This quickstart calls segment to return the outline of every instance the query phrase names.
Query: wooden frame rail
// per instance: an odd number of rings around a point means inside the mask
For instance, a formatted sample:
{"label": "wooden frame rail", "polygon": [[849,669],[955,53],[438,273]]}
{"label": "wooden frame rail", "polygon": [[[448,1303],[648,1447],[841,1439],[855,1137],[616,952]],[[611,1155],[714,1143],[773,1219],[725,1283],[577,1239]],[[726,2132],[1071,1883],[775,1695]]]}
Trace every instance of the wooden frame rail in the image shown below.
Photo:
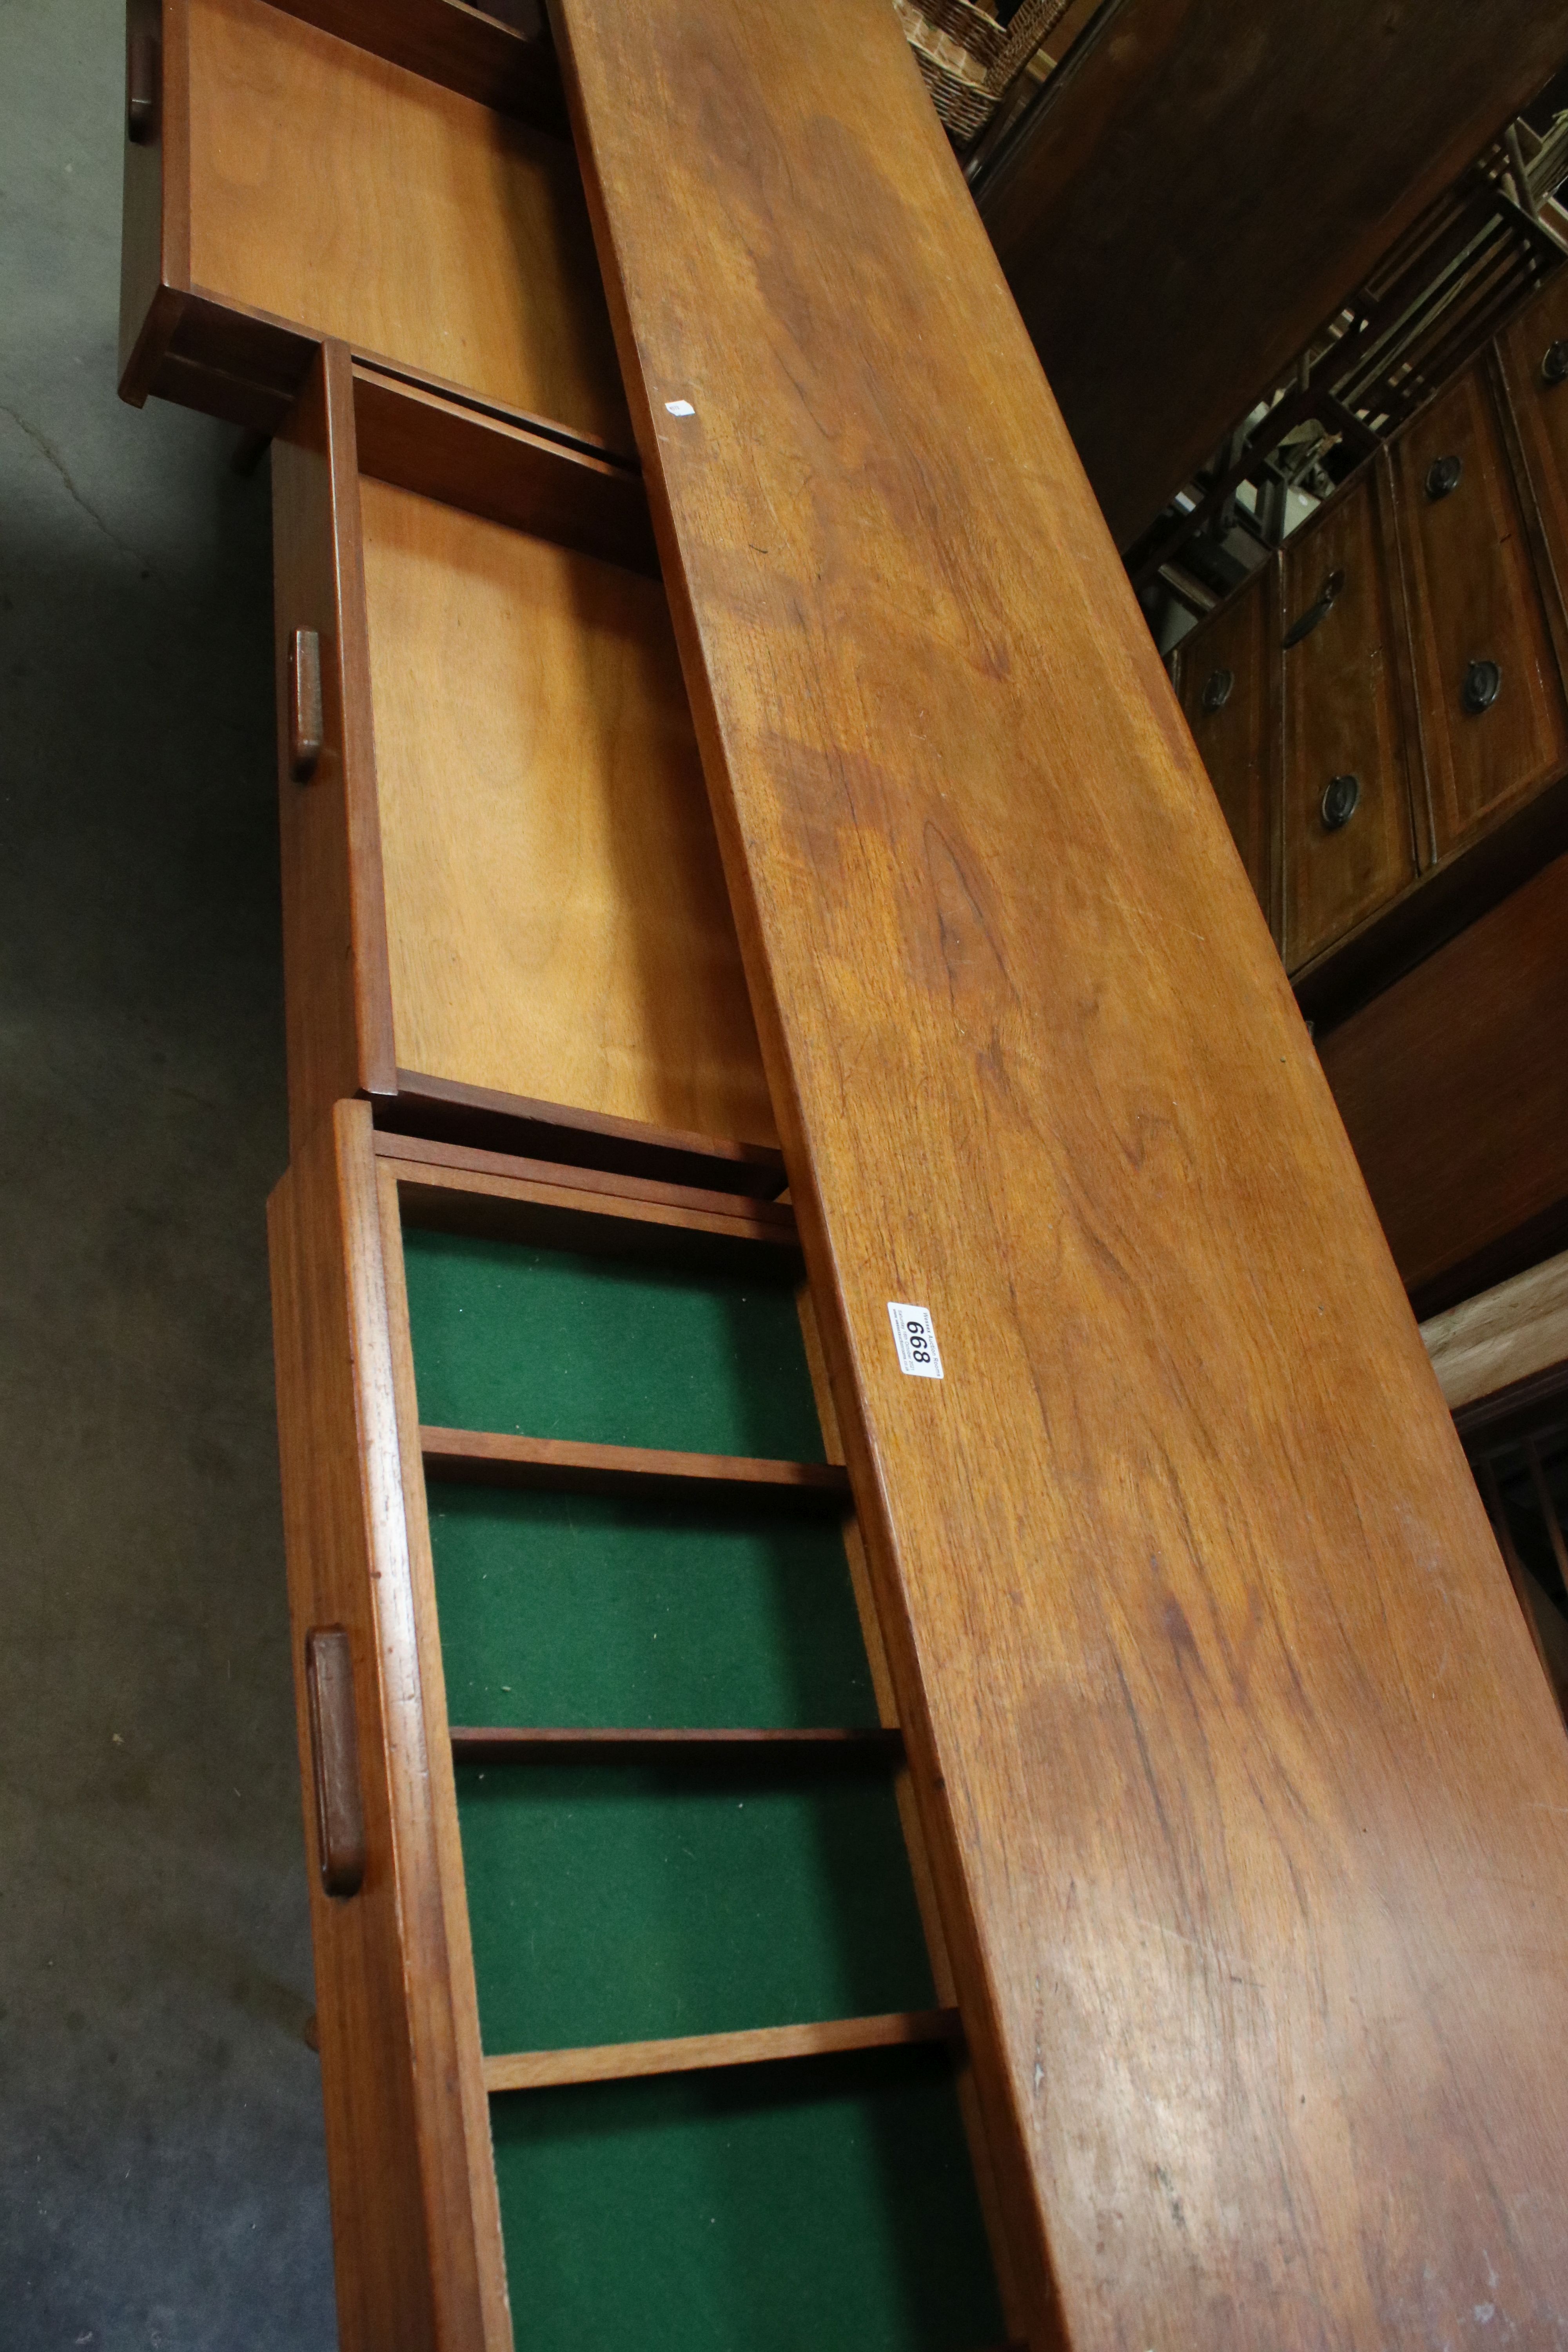
{"label": "wooden frame rail", "polygon": [[637,1494],[742,1500],[749,1496],[843,1510],[851,1503],[847,1474],[840,1465],[711,1455],[423,1426],[420,1431],[421,1452],[426,1476],[469,1483],[624,1495]]}
{"label": "wooden frame rail", "polygon": [[786,2026],[567,2049],[510,2053],[484,2058],[485,2086],[491,2095],[561,2085],[774,2062],[879,2048],[962,2040],[962,2023],[956,2009],[944,2008]]}
{"label": "wooden frame rail", "polygon": [[602,1762],[675,1763],[730,1758],[791,1762],[900,1764],[903,1758],[902,1734],[894,1727],[730,1727],[649,1728],[629,1727],[454,1727],[449,1736],[456,1763]]}

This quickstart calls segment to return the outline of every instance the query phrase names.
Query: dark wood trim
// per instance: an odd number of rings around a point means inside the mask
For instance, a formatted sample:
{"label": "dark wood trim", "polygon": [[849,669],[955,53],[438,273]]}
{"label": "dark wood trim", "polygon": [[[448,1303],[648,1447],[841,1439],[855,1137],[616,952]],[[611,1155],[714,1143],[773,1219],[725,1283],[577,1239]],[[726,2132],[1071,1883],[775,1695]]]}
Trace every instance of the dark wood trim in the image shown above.
{"label": "dark wood trim", "polygon": [[556,436],[533,432],[471,402],[458,401],[363,363],[354,364],[353,383],[361,469],[369,476],[465,511],[651,577],[660,576],[640,475],[624,463],[594,456]]}
{"label": "dark wood trim", "polygon": [[450,1735],[454,1761],[463,1763],[581,1762],[584,1761],[677,1763],[707,1756],[750,1757],[760,1759],[781,1759],[793,1750],[815,1759],[901,1763],[904,1755],[901,1733],[889,1727],[800,1728],[707,1727],[688,1728],[472,1727],[452,1726]]}
{"label": "dark wood trim", "polygon": [[675,1184],[773,1201],[787,1182],[782,1153],[773,1147],[665,1129],[615,1117],[510,1095],[431,1076],[398,1069],[395,1097],[375,1103],[377,1129],[570,1166],[577,1165]]}
{"label": "dark wood trim", "polygon": [[550,2086],[813,2058],[884,2047],[961,2041],[962,2024],[956,2009],[942,2008],[925,2011],[900,2012],[811,2023],[567,2049],[519,2052],[485,2058],[484,2082],[491,2096]]}
{"label": "dark wood trim", "polygon": [[563,1165],[378,1130],[375,1142],[376,1155],[395,1163],[401,1181],[408,1181],[407,1171],[436,1167],[457,1176],[499,1177],[533,1186],[553,1186],[575,1195],[592,1194],[608,1202],[634,1202],[724,1218],[744,1232],[747,1238],[764,1236],[796,1241],[795,1211],[784,1202],[758,1201],[748,1196],[661,1182],[572,1164]]}
{"label": "dark wood trim", "polygon": [[1568,598],[1553,559],[1537,480],[1531,469],[1520,416],[1518,392],[1506,333],[1500,333],[1487,354],[1487,377],[1504,450],[1526,527],[1527,539],[1555,656],[1560,701],[1568,699]]}
{"label": "dark wood trim", "polygon": [[1405,749],[1404,767],[1408,797],[1415,887],[1436,861],[1436,837],[1430,762],[1419,687],[1415,631],[1414,593],[1404,526],[1402,487],[1390,448],[1382,447],[1373,464],[1374,513],[1385,559],[1384,583],[1392,611],[1389,615],[1395,705],[1402,726]]}
{"label": "dark wood trim", "polygon": [[542,9],[524,0],[515,26],[455,0],[272,0],[272,4],[325,32],[457,92],[563,138],[570,135],[557,65]]}
{"label": "dark wood trim", "polygon": [[1539,1370],[1454,1411],[1455,1429],[1468,1454],[1485,1453],[1528,1434],[1542,1413],[1560,1404],[1568,1413],[1568,1361]]}
{"label": "dark wood trim", "polygon": [[419,1438],[426,1477],[468,1483],[627,1496],[767,1500],[773,1504],[793,1501],[818,1508],[845,1510],[852,1502],[847,1472],[837,1465],[723,1456],[423,1426]]}

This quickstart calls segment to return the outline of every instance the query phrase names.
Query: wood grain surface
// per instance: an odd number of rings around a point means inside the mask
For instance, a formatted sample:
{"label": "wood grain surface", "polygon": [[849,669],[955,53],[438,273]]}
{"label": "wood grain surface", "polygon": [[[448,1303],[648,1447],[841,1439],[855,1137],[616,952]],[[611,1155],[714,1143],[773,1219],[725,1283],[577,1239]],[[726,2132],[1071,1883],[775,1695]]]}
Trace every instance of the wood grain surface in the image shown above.
{"label": "wood grain surface", "polygon": [[287,12],[439,84],[562,135],[567,129],[558,75],[538,0],[494,0],[483,10],[462,0],[278,0]]}
{"label": "wood grain surface", "polygon": [[[304,390],[278,436],[272,457],[275,642],[286,1028],[291,1141],[297,1147],[339,1099],[361,1093],[392,1093],[395,1073],[362,554],[351,362],[346,345],[328,341],[317,352]],[[314,629],[321,644],[324,745],[310,782],[300,784],[290,773],[288,749],[289,647],[297,628]]]}
{"label": "wood grain surface", "polygon": [[[1429,1364],[1241,864],[892,12],[868,0],[554,0],[553,17],[847,1456],[862,1517],[1029,2343],[1130,2352],[1386,2352],[1470,2341],[1479,2306],[1543,2344],[1568,2330],[1568,2086],[1542,2058],[1568,2027],[1568,1748]],[[900,1373],[888,1300],[931,1309],[945,1377]]]}
{"label": "wood grain surface", "polygon": [[509,1155],[644,1179],[686,1190],[720,1192],[773,1203],[786,1188],[782,1158],[775,1145],[756,1145],[614,1118],[574,1106],[510,1095],[400,1069],[396,1099],[377,1106],[378,1126],[389,1135],[407,1135],[473,1148],[491,1155]]}
{"label": "wood grain surface", "polygon": [[484,2063],[485,2085],[492,2095],[563,2084],[595,2082],[824,2055],[836,2053],[956,2039],[959,2030],[956,2011],[942,2009],[925,2011],[906,2011],[805,2024],[558,2050],[521,2052],[487,2056]]}
{"label": "wood grain surface", "polygon": [[190,274],[201,291],[350,341],[355,348],[626,447],[626,415],[574,160],[566,144],[256,0],[190,0]]}
{"label": "wood grain surface", "polygon": [[458,2053],[448,1944],[454,1923],[444,1886],[430,1779],[451,1767],[442,1741],[428,1749],[414,1602],[369,1107],[348,1103],[302,1144],[269,1205],[281,1474],[307,1839],[317,1841],[303,1646],[311,1627],[336,1626],[347,1633],[353,1655],[367,1857],[363,1885],[349,1901],[331,1902],[311,1868],[310,1896],[341,2340],[345,2352],[436,2352],[437,2346],[500,2344],[483,2334],[477,2217],[462,2107],[451,2095]]}
{"label": "wood grain surface", "polygon": [[[1410,739],[1399,694],[1399,641],[1406,626],[1388,498],[1378,472],[1371,471],[1288,544],[1283,561],[1285,633],[1307,615],[1335,574],[1344,584],[1322,620],[1300,642],[1284,650],[1283,952],[1289,971],[1306,963],[1414,880],[1417,867]],[[1353,773],[1360,795],[1349,822],[1332,830],[1323,821],[1323,801],[1332,778]]]}
{"label": "wood grain surface", "polygon": [[772,1115],[662,587],[649,581],[375,481],[360,485],[396,1057],[408,1069],[673,1128],[772,1143]]}
{"label": "wood grain surface", "polygon": [[778,1507],[795,1501],[820,1508],[847,1506],[850,1496],[845,1469],[827,1464],[739,1457],[425,1426],[419,1434],[426,1476],[503,1486],[627,1495],[657,1493],[672,1501],[681,1496],[716,1498],[754,1496]]}
{"label": "wood grain surface", "polygon": [[658,577],[658,566],[641,481],[632,467],[531,430],[477,404],[449,397],[387,372],[363,365],[354,369],[354,406],[361,465],[366,475],[575,550]]}
{"label": "wood grain surface", "polygon": [[1321,0],[1309,11],[1236,13],[1230,0],[1110,0],[1053,80],[981,195],[983,214],[1111,527],[1123,545],[1139,532],[1424,210],[1545,84],[1563,61],[1563,22],[1555,0],[1399,0],[1371,9],[1361,0]]}
{"label": "wood grain surface", "polygon": [[1562,1050],[1563,1007],[1568,1001],[1568,859],[1561,858],[1321,1039],[1321,1062],[1401,1274],[1426,1314],[1484,1289],[1562,1244],[1568,1213],[1568,1067]]}

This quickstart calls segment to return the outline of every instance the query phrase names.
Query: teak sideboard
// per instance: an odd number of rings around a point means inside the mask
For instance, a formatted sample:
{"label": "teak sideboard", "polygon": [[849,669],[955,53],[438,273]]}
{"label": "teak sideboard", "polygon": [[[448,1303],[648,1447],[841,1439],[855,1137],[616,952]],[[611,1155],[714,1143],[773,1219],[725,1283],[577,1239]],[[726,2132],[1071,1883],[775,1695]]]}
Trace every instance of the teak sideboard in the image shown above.
{"label": "teak sideboard", "polygon": [[878,0],[569,0],[489,16],[456,0],[131,0],[122,390],[192,402],[271,442],[291,1165],[270,1205],[281,1455],[342,2336],[357,2352],[679,2345],[684,2352],[1246,2352],[1446,2347],[1488,2323],[1544,2346],[1568,2327],[1568,2088],[1548,2057],[1568,2026],[1568,1750],[1551,1694],[1285,972],[892,11]]}

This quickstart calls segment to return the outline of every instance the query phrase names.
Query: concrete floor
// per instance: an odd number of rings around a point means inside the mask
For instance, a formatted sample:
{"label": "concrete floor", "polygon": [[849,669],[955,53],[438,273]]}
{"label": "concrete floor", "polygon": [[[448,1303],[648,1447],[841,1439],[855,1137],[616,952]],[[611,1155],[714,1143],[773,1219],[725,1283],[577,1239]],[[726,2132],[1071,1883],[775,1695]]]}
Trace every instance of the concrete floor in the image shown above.
{"label": "concrete floor", "polygon": [[0,1429],[5,1496],[0,1700],[0,2346],[313,2352],[335,2343],[318,2069],[300,2035],[312,1999],[275,1452],[263,1204],[286,1159],[272,740],[268,483],[228,471],[232,433],[177,410],[123,408],[114,396],[123,19],[117,0],[2,0],[0,57]]}

